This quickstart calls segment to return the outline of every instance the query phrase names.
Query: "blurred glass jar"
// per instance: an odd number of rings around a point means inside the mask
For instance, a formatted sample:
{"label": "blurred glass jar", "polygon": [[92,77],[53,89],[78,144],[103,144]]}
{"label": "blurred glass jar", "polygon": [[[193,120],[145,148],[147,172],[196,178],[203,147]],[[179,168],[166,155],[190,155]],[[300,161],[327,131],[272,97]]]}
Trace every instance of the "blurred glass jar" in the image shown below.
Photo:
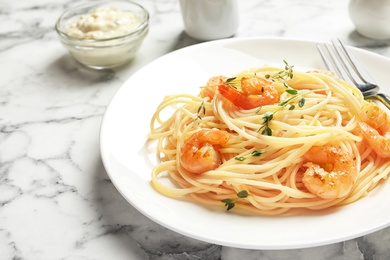
{"label": "blurred glass jar", "polygon": [[[95,2],[78,6],[65,11],[58,20],[55,27],[61,42],[76,60],[88,67],[96,69],[104,69],[116,67],[125,63],[133,58],[143,41],[148,32],[149,14],[147,10],[139,4],[127,1],[117,0],[115,1],[99,2]],[[122,28],[120,32],[115,32],[110,35],[109,29],[116,30],[115,24],[121,23],[120,18],[114,17],[109,17],[110,15],[127,14],[131,14],[134,18],[136,23],[130,29]],[[82,27],[88,27],[89,32],[84,33],[82,30],[76,33],[74,29],[78,22],[81,29],[86,29]],[[113,25],[112,27],[108,26],[104,20],[106,17]],[[104,8],[98,14],[98,8]],[[105,8],[113,10],[104,12]],[[93,23],[93,19],[96,19],[96,26]],[[84,17],[88,17],[84,23]],[[105,30],[99,32],[100,29]],[[89,20],[92,20],[91,24]],[[100,33],[101,37],[98,37]]]}
{"label": "blurred glass jar", "polygon": [[349,15],[357,30],[360,34],[369,38],[377,39],[381,40],[390,38],[390,0],[350,0],[349,5]]}
{"label": "blurred glass jar", "polygon": [[180,0],[180,7],[185,30],[188,35],[193,38],[204,41],[231,37],[236,33],[239,23],[238,5],[237,0]]}

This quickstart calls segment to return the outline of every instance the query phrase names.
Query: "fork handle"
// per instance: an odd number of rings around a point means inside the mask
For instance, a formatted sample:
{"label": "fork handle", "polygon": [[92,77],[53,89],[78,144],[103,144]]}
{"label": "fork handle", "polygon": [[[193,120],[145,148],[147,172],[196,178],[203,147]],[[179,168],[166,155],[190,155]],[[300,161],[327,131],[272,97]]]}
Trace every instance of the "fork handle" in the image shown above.
{"label": "fork handle", "polygon": [[389,110],[390,108],[390,97],[388,95],[381,93],[379,93],[377,94],[365,96],[365,99],[370,100],[376,100],[382,102]]}

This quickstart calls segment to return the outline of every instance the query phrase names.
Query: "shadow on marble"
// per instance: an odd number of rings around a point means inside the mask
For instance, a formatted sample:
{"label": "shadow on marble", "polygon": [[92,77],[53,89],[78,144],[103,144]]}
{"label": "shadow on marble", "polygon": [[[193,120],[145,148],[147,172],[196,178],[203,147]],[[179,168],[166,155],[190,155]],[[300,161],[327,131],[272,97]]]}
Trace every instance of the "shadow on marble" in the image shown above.
{"label": "shadow on marble", "polygon": [[[173,51],[187,47],[198,44],[210,42],[208,41],[203,41],[195,39],[191,37],[184,31],[182,31],[177,39],[176,43],[174,44],[172,49],[170,50]],[[225,39],[234,38],[234,34],[232,37],[227,38]]]}
{"label": "shadow on marble", "polygon": [[355,30],[352,30],[348,36],[348,41],[349,41],[351,45],[364,49],[375,49],[377,53],[378,52],[378,48],[387,48],[390,44],[390,39],[384,40],[378,40],[365,37],[360,34]]}
{"label": "shadow on marble", "polygon": [[177,38],[176,42],[174,43],[172,49],[169,51],[173,51],[177,50],[194,45],[195,45],[202,42],[192,38],[185,33],[185,31],[182,31]]}
{"label": "shadow on marble", "polygon": [[172,51],[173,51],[187,47],[201,43],[203,43],[207,41],[203,41],[197,40],[191,37],[184,31],[182,31],[178,37],[176,42],[171,50]]}
{"label": "shadow on marble", "polygon": [[[67,53],[56,60],[52,63],[48,65],[48,71],[54,72],[60,74],[65,77],[71,78],[81,83],[85,82],[86,83],[106,81],[110,80],[114,77],[115,73],[114,71],[109,69],[101,70],[97,70],[89,68],[79,63],[72,57]],[[87,84],[84,86],[89,86],[92,84]]]}

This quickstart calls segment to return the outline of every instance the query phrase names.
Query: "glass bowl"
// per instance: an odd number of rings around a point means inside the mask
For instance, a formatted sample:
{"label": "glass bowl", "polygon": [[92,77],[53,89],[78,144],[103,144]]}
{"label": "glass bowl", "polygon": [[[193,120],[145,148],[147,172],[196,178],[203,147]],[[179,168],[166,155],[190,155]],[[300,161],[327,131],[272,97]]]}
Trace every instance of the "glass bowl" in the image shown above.
{"label": "glass bowl", "polygon": [[[121,0],[116,1],[96,2],[82,5],[66,10],[59,18],[56,23],[55,28],[61,42],[76,60],[88,67],[96,69],[104,69],[116,67],[130,61],[136,54],[144,39],[148,32],[149,22],[149,12],[142,6],[133,2]],[[115,8],[115,10],[108,11],[104,9],[97,13],[97,8]],[[119,17],[124,14],[130,16],[135,19]],[[79,28],[75,34],[70,28]]]}

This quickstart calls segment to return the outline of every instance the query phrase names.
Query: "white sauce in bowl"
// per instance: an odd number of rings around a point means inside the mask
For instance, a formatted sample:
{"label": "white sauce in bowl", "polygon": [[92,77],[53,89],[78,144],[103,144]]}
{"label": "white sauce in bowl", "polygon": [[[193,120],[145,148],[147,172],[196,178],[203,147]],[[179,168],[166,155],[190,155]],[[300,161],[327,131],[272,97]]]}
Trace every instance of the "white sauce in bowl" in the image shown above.
{"label": "white sauce in bowl", "polygon": [[101,7],[96,9],[90,13],[83,16],[76,22],[72,23],[67,29],[66,32],[69,36],[80,39],[105,39],[122,36],[128,34],[141,24],[141,20],[131,12],[124,12],[112,7]]}

